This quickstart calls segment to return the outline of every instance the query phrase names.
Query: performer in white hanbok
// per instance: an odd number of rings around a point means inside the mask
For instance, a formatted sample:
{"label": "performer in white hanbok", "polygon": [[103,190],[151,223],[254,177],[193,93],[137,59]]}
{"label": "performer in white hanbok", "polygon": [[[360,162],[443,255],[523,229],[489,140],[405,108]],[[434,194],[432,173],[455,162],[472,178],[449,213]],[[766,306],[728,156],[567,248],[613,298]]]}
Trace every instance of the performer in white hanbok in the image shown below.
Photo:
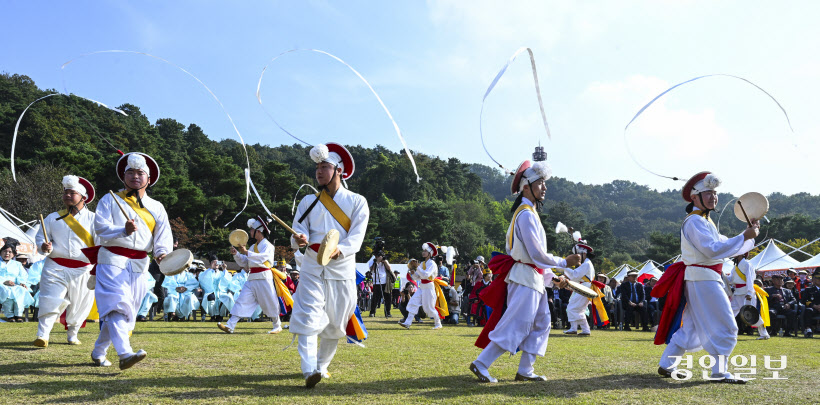
{"label": "performer in white hanbok", "polygon": [[[731,299],[732,312],[736,318],[740,312],[741,307],[748,305],[757,307],[758,303],[758,295],[761,294],[769,295],[760,287],[755,288],[753,282],[756,277],[755,271],[751,264],[746,258],[749,253],[745,253],[734,258],[735,265],[730,276],[730,281],[733,286],[733,291]],[[760,316],[759,321],[752,326],[756,327],[759,335],[758,340],[766,340],[770,338],[765,324],[768,317]]]}
{"label": "performer in white hanbok", "polygon": [[192,312],[198,309],[200,305],[194,291],[200,285],[195,275],[187,269],[179,274],[170,276],[166,276],[161,286],[167,289],[167,295],[162,306],[168,320],[184,320],[188,318]]}
{"label": "performer in white hanbok", "polygon": [[687,210],[688,214],[681,227],[681,261],[669,266],[650,294],[657,298],[667,296],[655,338],[655,344],[668,344],[660,359],[658,373],[665,377],[671,377],[676,370],[676,361],[687,352],[695,352],[705,349],[714,360],[710,382],[743,384],[746,380],[734,378],[727,370],[727,363],[736,343],[738,330],[722,279],[723,259],[746,253],[754,246],[754,238],[759,234],[759,221],[751,217],[751,225],[742,233],[731,238],[719,234],[709,215],[715,208],[718,202],[716,189],[720,184],[720,180],[709,172],[701,172],[689,179],[682,190],[682,198],[689,203]]}
{"label": "performer in white hanbok", "polygon": [[34,301],[28,281],[28,275],[21,263],[14,259],[17,254],[15,244],[5,244],[0,251],[1,260],[0,261],[0,304],[2,304],[4,314],[9,322],[23,322],[23,313],[26,308],[34,304]]}
{"label": "performer in white hanbok", "polygon": [[[307,247],[301,264],[299,285],[296,290],[289,328],[290,332],[298,336],[298,349],[301,359],[301,369],[306,381],[306,387],[312,388],[323,378],[329,377],[328,367],[336,352],[338,340],[346,336],[346,328],[355,311],[357,302],[355,256],[360,249],[364,238],[369,217],[369,208],[365,198],[342,187],[342,182],[354,174],[354,159],[346,148],[336,143],[315,145],[310,152],[310,157],[316,164],[315,176],[321,192],[317,195],[309,195],[301,199],[294,218],[293,229],[300,234],[291,238],[292,248]],[[337,249],[326,266],[317,263],[317,251],[323,239],[332,228],[340,233]]]}
{"label": "performer in white hanbok", "polygon": [[[228,289],[231,293],[223,295],[225,304],[222,308],[227,308],[228,312],[233,306],[234,302],[233,297],[238,297],[248,278],[248,273],[245,269],[241,269],[232,276]],[[256,309],[250,317],[251,321],[256,321],[262,313],[261,306],[257,305]],[[287,329],[287,326],[283,326],[283,329]],[[229,300],[225,299],[229,297]]]}
{"label": "performer in white hanbok", "polygon": [[[173,248],[173,239],[166,211],[163,205],[146,194],[146,188],[156,183],[161,173],[156,161],[147,154],[132,152],[122,156],[117,163],[116,172],[125,187],[114,196],[108,194],[102,197],[98,204],[94,226],[101,243],[98,253],[93,259],[89,249],[83,250],[96,266],[95,296],[100,319],[100,333],[92,353],[92,360],[96,366],[110,366],[105,356],[109,346],[113,345],[119,357],[119,369],[128,369],[148,355],[144,350],[132,351],[129,332],[134,329],[137,310],[147,290],[145,281],[150,261],[149,253],[153,251],[154,259],[159,263]],[[114,198],[123,206],[127,216],[122,213]]]}
{"label": "performer in white hanbok", "polygon": [[92,308],[94,300],[94,292],[88,288],[87,283],[92,266],[81,250],[98,245],[98,239],[94,228],[95,214],[85,206],[95,198],[95,189],[85,178],[69,175],[62,179],[62,202],[65,209],[49,214],[44,220],[49,242],[47,243],[43,227],[38,231],[35,240],[39,253],[47,255],[40,281],[39,298],[39,321],[37,335],[34,346],[47,348],[51,331],[55,322],[65,310],[66,313],[67,340],[69,344],[76,345],[81,343],[78,338],[79,329],[83,326]]}
{"label": "performer in white hanbok", "polygon": [[550,269],[555,267],[564,268],[579,265],[580,255],[571,255],[564,259],[547,253],[546,234],[538,213],[546,194],[546,181],[552,176],[547,162],[539,161],[532,164],[527,160],[519,166],[511,186],[511,193],[519,195],[512,206],[513,218],[507,232],[506,243],[506,255],[495,255],[488,264],[495,278],[489,286],[483,289],[480,295],[483,301],[494,310],[475,344],[484,349],[469,368],[481,382],[498,382],[489,373],[488,368],[505,352],[514,354],[521,350],[521,357],[515,380],[520,381],[546,381],[546,377],[535,373],[534,364],[536,357],[545,355],[551,324],[548,300],[554,283],[563,288],[567,285],[564,276],[555,276]]}
{"label": "performer in white hanbok", "polygon": [[[590,301],[588,298],[576,292],[573,292],[568,302],[566,310],[567,314],[567,318],[570,324],[568,329],[563,332],[565,334],[577,334],[580,336],[590,336],[590,326],[587,320],[586,314]],[[579,240],[573,247],[572,252],[581,256],[582,264],[574,269],[566,269],[563,274],[571,281],[577,282],[591,289],[595,273],[594,267],[588,256],[593,250],[585,241]],[[578,328],[582,330],[578,334]]]}
{"label": "performer in white hanbok", "polygon": [[408,330],[420,308],[430,317],[434,319],[433,330],[442,328],[441,320],[437,308],[437,295],[434,281],[438,274],[439,268],[432,258],[438,255],[438,251],[435,245],[429,242],[422,244],[422,260],[411,277],[418,282],[419,287],[415,294],[410,298],[406,308],[408,315],[403,324],[400,320],[399,325]]}
{"label": "performer in white hanbok", "polygon": [[249,237],[257,242],[249,249],[244,246],[231,247],[231,251],[237,264],[250,270],[248,277],[233,305],[230,318],[227,324],[217,323],[218,328],[227,333],[233,333],[240,319],[253,315],[258,305],[271,319],[274,327],[269,333],[276,334],[282,331],[280,319],[280,307],[274,284],[271,268],[274,261],[274,255],[275,247],[266,239],[269,235],[268,222],[260,216],[248,220],[247,224],[250,231]]}

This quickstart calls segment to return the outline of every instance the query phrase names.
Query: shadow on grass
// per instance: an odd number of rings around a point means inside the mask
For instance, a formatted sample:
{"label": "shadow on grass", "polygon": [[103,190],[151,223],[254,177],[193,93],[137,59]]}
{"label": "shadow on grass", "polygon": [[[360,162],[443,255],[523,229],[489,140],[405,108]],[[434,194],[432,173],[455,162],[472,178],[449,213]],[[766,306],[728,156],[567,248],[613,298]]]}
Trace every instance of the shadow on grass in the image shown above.
{"label": "shadow on grass", "polygon": [[[99,401],[103,400],[124,401],[126,396],[137,395],[144,399],[153,394],[173,400],[208,399],[215,400],[228,397],[269,398],[288,396],[306,399],[313,397],[340,397],[347,398],[390,395],[409,396],[425,400],[449,400],[472,395],[505,395],[511,397],[526,399],[560,398],[565,399],[592,392],[618,390],[630,385],[638,394],[641,390],[676,389],[698,386],[709,382],[703,381],[676,382],[646,373],[615,374],[584,378],[552,379],[546,382],[515,382],[509,377],[496,384],[481,384],[469,373],[464,374],[417,378],[405,378],[359,382],[324,380],[312,390],[305,389],[302,373],[244,375],[226,374],[211,376],[161,376],[161,370],[156,370],[157,377],[141,378],[128,378],[128,372],[121,372],[112,366],[112,373],[98,374],[93,372],[73,373],[60,373],[63,378],[76,377],[73,395],[66,395],[66,384],[44,384],[40,382],[0,384],[0,388],[28,391],[27,395],[45,395],[51,398],[48,403],[67,403]],[[19,363],[9,365],[0,371],[0,375],[49,374],[45,369],[57,367],[65,368],[79,366],[74,365],[43,363]],[[89,379],[89,375],[102,376],[103,380],[96,381]],[[174,392],[177,386],[186,389]],[[87,393],[76,394],[77,389]],[[155,394],[159,388],[163,393]]]}

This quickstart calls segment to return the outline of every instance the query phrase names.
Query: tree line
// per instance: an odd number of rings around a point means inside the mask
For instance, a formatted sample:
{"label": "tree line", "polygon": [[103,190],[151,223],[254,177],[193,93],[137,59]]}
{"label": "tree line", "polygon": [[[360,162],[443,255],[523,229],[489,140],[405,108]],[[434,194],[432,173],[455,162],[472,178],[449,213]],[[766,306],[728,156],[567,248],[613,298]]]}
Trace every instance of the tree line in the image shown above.
{"label": "tree line", "polygon": [[[122,187],[113,170],[118,155],[115,150],[147,152],[159,162],[162,179],[148,192],[165,205],[179,244],[199,254],[213,252],[228,260],[227,235],[232,229],[243,228],[248,216],[264,213],[253,197],[245,214],[225,228],[245,202],[244,168],[250,162],[250,174],[266,206],[282,219],[290,220],[294,195],[303,183],[315,186],[313,162],[308,157],[309,145],[247,145],[247,161],[242,145],[233,139],[212,140],[199,126],[161,117],[152,124],[137,106],[126,103],[119,106],[128,116],[119,115],[78,97],[53,96],[34,105],[21,121],[16,150],[17,183],[10,179],[10,140],[19,114],[32,101],[54,91],[44,91],[25,75],[2,73],[0,77],[0,134],[8,141],[0,143],[0,205],[25,220],[59,209],[60,178],[68,172],[88,178],[101,194]],[[356,159],[356,173],[347,184],[351,190],[367,197],[371,212],[365,245],[356,260],[365,261],[370,256],[373,238],[380,236],[386,239],[389,260],[396,262],[420,255],[421,243],[427,241],[458,248],[461,261],[504,250],[504,238],[511,216],[512,197],[508,195],[510,177],[488,166],[414,153],[422,181],[418,183],[404,154],[380,146],[370,147],[346,145]],[[595,264],[604,271],[622,263],[634,263],[650,259],[662,262],[679,253],[678,229],[685,213],[678,190],[656,191],[632,182],[619,180],[601,185],[588,185],[557,177],[550,180],[547,198],[541,217],[548,232],[548,246],[555,254],[567,255],[572,245],[571,237],[550,232],[559,221],[578,229],[596,250]],[[775,194],[769,197],[772,207],[764,233],[782,240],[801,238],[812,240],[820,235],[820,197],[803,193],[791,196]],[[744,226],[728,211],[720,221],[722,233],[740,233]],[[271,239],[277,246],[287,246],[287,233],[273,225]],[[313,191],[305,186],[298,198]],[[735,197],[721,194],[722,202]],[[287,248],[278,249],[289,258]]]}

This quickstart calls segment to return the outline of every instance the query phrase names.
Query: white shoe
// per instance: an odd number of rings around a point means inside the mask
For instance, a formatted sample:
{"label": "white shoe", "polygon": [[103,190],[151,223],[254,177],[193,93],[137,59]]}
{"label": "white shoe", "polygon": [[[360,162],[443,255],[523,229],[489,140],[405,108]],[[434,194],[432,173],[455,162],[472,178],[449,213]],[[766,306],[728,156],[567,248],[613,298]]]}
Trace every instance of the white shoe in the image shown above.
{"label": "white shoe", "polygon": [[275,328],[267,332],[269,334],[276,334],[280,333],[283,329],[281,326],[277,328]]}
{"label": "white shoe", "polygon": [[770,335],[762,335],[758,337],[757,336],[756,340],[766,340],[770,339]]}
{"label": "white shoe", "polygon": [[440,323],[435,325],[431,328],[434,330],[441,329],[442,327],[442,323],[441,325]]}
{"label": "white shoe", "polygon": [[496,383],[499,381],[492,377],[486,369],[479,368],[477,364],[474,361],[469,367],[472,372],[479,378],[479,382],[488,383]]}
{"label": "white shoe", "polygon": [[331,378],[331,374],[329,372],[325,371],[320,373],[323,379],[327,379]]}

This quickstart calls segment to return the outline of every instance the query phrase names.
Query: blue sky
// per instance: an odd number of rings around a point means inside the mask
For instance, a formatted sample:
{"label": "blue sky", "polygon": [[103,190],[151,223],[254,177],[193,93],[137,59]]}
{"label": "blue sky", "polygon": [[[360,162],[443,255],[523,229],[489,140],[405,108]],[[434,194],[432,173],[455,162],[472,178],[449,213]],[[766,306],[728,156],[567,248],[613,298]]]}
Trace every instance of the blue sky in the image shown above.
{"label": "blue sky", "polygon": [[[419,152],[492,165],[478,139],[481,98],[495,74],[520,46],[533,48],[552,138],[548,141],[541,123],[528,60],[520,55],[488,98],[483,122],[489,150],[506,166],[514,168],[540,140],[548,152],[554,173],[575,182],[599,184],[622,178],[663,190],[682,185],[642,171],[626,153],[623,128],[635,113],[653,97],[674,84],[703,74],[724,73],[746,77],[775,96],[789,113],[795,133],[790,132],[782,113],[766,95],[737,79],[705,78],[675,90],[647,110],[626,134],[639,161],[653,171],[685,178],[701,170],[713,170],[724,180],[725,190],[820,194],[820,180],[814,158],[820,150],[820,101],[820,29],[816,21],[820,2],[661,1],[645,2],[461,1],[358,1],[240,2],[190,1],[42,2],[0,2],[0,71],[30,75],[40,87],[64,90],[114,106],[127,102],[137,104],[152,121],[165,117],[200,124],[213,139],[236,138],[226,116],[198,83],[175,68],[144,56],[125,54],[99,54],[78,59],[61,71],[61,64],[89,52],[115,49],[146,52],[166,59],[196,74],[220,98],[247,142],[275,145],[296,142],[274,126],[256,100],[254,92],[263,67],[275,56],[292,48],[318,48],[344,59],[368,79],[393,114],[411,149]],[[390,121],[362,82],[342,65],[323,55],[303,52],[283,56],[268,68],[261,90],[265,109],[290,131],[311,143],[330,141],[401,149]]]}

